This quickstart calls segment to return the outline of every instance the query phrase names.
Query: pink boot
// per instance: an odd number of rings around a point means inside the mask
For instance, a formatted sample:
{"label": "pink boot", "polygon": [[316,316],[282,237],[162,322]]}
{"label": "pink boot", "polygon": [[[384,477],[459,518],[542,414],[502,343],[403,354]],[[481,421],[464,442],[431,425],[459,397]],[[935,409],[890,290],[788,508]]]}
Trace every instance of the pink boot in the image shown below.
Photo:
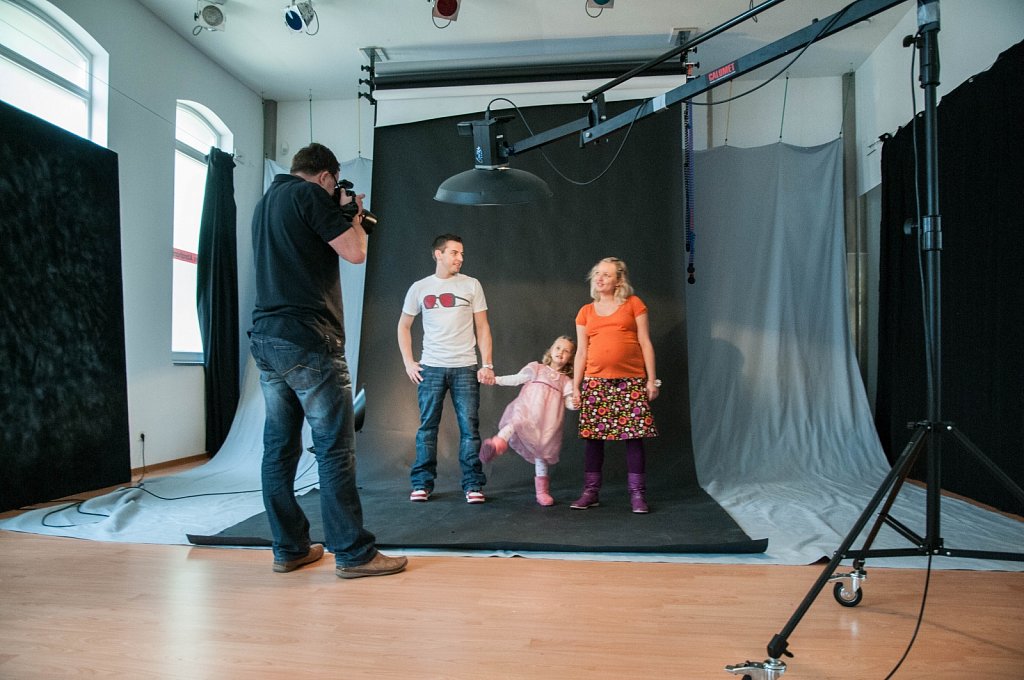
{"label": "pink boot", "polygon": [[555,502],[549,491],[549,477],[545,476],[536,476],[535,481],[536,499],[539,505],[544,506],[552,506]]}
{"label": "pink boot", "polygon": [[495,458],[506,452],[508,448],[508,441],[498,436],[496,436],[483,441],[479,454],[480,461],[484,463],[489,463]]}

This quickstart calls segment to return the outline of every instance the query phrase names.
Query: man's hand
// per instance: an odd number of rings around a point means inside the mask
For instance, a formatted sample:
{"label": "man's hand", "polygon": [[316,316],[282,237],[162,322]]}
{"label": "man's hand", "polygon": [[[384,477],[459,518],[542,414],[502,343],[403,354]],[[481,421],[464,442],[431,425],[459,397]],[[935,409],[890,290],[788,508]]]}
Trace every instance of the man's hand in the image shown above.
{"label": "man's hand", "polygon": [[414,384],[419,385],[423,380],[420,364],[414,361],[406,361],[404,364],[407,375]]}
{"label": "man's hand", "polygon": [[363,201],[365,197],[365,193],[358,194],[351,196],[346,190],[340,190],[339,203],[341,206],[345,206],[355,201],[359,213],[363,212]]}
{"label": "man's hand", "polygon": [[483,367],[479,369],[478,368],[477,377],[479,383],[487,385],[492,385],[496,384],[496,377],[493,368]]}

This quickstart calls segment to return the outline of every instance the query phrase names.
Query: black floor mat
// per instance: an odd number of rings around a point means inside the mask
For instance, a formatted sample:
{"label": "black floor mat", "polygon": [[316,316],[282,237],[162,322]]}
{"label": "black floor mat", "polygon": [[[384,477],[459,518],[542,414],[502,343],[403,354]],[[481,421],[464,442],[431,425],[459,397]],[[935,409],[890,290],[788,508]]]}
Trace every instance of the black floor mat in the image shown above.
{"label": "black floor mat", "polygon": [[[768,539],[752,540],[713,499],[698,487],[648,493],[651,512],[645,515],[632,514],[624,485],[606,485],[601,491],[601,506],[583,511],[568,508],[580,491],[576,487],[552,489],[558,503],[550,508],[536,505],[532,487],[488,490],[487,503],[469,506],[458,489],[434,494],[427,503],[410,503],[405,484],[360,489],[366,527],[376,535],[379,547],[462,550],[572,552],[687,553],[764,553]],[[264,512],[211,536],[187,535],[194,545],[270,546],[272,535]],[[312,541],[324,542],[317,489],[298,498],[309,519]]]}

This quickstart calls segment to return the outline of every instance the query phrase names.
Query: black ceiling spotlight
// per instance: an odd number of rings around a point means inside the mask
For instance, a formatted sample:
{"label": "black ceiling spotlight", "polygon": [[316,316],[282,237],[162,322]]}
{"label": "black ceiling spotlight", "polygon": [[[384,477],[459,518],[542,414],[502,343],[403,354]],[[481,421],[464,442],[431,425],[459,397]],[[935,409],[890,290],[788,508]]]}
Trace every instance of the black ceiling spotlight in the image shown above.
{"label": "black ceiling spotlight", "polygon": [[484,119],[457,123],[460,136],[473,136],[475,167],[450,177],[439,186],[434,197],[437,201],[461,205],[506,205],[526,203],[553,196],[552,192],[545,181],[531,173],[508,167],[508,160],[512,149],[505,143],[504,126],[514,116],[493,116],[488,106]]}

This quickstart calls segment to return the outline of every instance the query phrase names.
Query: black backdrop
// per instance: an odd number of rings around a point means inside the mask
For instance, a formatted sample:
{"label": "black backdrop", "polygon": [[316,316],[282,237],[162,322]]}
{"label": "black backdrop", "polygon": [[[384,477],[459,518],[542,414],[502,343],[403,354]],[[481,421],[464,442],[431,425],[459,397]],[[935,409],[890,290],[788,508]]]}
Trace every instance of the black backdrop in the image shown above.
{"label": "black backdrop", "polygon": [[[616,162],[598,182],[578,187],[556,176],[538,149],[512,159],[512,165],[547,178],[555,198],[529,205],[472,207],[447,205],[432,200],[437,187],[446,177],[472,167],[471,139],[457,136],[456,123],[476,116],[455,116],[376,130],[372,206],[382,222],[370,239],[358,380],[367,395],[366,419],[359,440],[361,478],[368,480],[386,477],[406,482],[419,420],[415,387],[406,377],[397,345],[396,328],[408,285],[435,270],[429,246],[436,235],[449,231],[463,236],[465,248],[464,272],[481,280],[488,300],[497,374],[515,373],[527,362],[538,359],[558,334],[575,336],[574,315],[591,298],[585,277],[591,266],[606,255],[626,260],[636,291],[648,306],[659,376],[665,384],[653,409],[662,436],[648,441],[648,485],[695,486],[689,419],[684,293],[686,283],[682,201],[680,113],[676,110],[643,120],[632,129]],[[542,149],[560,171],[576,180],[592,179],[611,162],[625,133],[620,132],[605,143],[580,149],[574,136]],[[554,486],[576,487],[582,481],[582,445],[577,436],[575,415],[568,414],[561,463],[551,471]],[[458,488],[457,431],[449,401],[439,437],[438,489]],[[518,388],[481,387],[481,437],[493,435],[504,406],[515,397]],[[534,131],[544,131],[585,115],[583,105],[524,108],[525,119]],[[533,468],[513,454],[497,461],[490,472],[489,486],[528,484]],[[605,469],[610,480],[625,479],[622,448],[611,445]],[[508,139],[515,141],[530,135],[519,119],[507,124]],[[422,331],[418,319],[413,332],[416,357]],[[632,103],[609,104],[612,113],[627,109]]]}
{"label": "black backdrop", "polygon": [[0,466],[0,510],[129,481],[130,467],[124,342],[117,155],[0,101],[0,311]]}
{"label": "black backdrop", "polygon": [[[1024,325],[1024,286],[1021,282],[1024,199],[1024,46],[1023,42],[1005,52],[989,70],[970,79],[943,98],[938,108],[939,208],[942,220],[942,417],[955,425],[1019,485],[1024,485],[1024,392],[1024,354],[1020,351]],[[904,235],[904,221],[915,216],[915,126],[918,150],[923,153],[923,122],[905,127],[883,145],[879,364],[876,420],[883,445],[892,461],[911,438],[905,423],[927,419],[921,290],[917,238]],[[1010,512],[1021,513],[1024,507],[951,436],[943,447],[943,487]],[[924,206],[924,161],[916,168]],[[912,474],[923,479],[925,472],[923,455]]]}

